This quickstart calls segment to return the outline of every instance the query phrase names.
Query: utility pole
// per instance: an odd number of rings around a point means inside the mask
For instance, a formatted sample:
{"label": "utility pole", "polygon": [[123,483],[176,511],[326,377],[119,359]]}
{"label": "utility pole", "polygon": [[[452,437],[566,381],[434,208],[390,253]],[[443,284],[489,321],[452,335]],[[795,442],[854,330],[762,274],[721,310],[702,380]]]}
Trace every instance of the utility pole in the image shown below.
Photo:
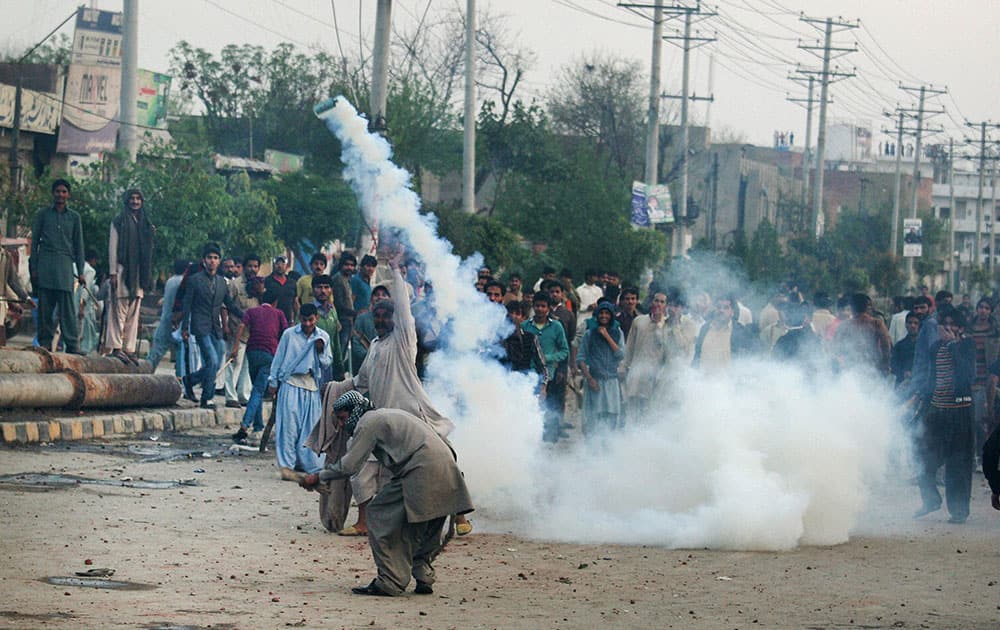
{"label": "utility pole", "polygon": [[469,214],[474,214],[476,210],[475,205],[475,126],[476,122],[475,109],[475,61],[476,4],[474,0],[467,0],[466,6],[465,59],[464,113],[463,128],[463,211]]}
{"label": "utility pole", "polygon": [[901,177],[901,168],[902,146],[904,112],[902,110],[898,110],[897,139],[894,150],[895,152],[895,184],[891,232],[891,241],[889,249],[890,254],[895,258],[898,254],[898,248],[899,238],[898,236],[900,213]]}
{"label": "utility pole", "polygon": [[710,241],[713,251],[716,247],[717,243],[717,227],[718,195],[719,163],[719,157],[717,152],[713,152],[711,200],[711,213],[709,229]]}
{"label": "utility pole", "polygon": [[[786,96],[787,101],[805,106],[807,113],[805,141],[803,159],[803,187],[802,202],[804,206],[809,199],[811,160],[812,162],[811,149],[812,125],[814,98],[815,77],[812,73],[804,72],[802,76],[789,75],[789,79],[796,82],[808,84],[808,95],[806,99]],[[829,103],[833,102],[831,97]]]}
{"label": "utility pole", "polygon": [[390,50],[391,16],[392,0],[377,0],[374,40],[372,58],[372,81],[370,103],[370,113],[369,128],[373,131],[385,131],[387,127],[386,122],[386,108],[388,85],[388,61]]}
{"label": "utility pole", "polygon": [[653,37],[651,51],[650,87],[647,114],[647,131],[644,169],[645,175],[644,181],[649,185],[658,184],[659,166],[659,103],[661,87],[661,72],[663,29],[666,14],[672,16],[688,11],[698,12],[699,9],[674,5],[664,5],[663,0],[655,0],[653,4],[619,2],[617,6],[641,15],[640,10],[653,9]]}
{"label": "utility pole", "polygon": [[[376,133],[383,133],[387,131],[387,124],[388,60],[390,52],[391,16],[392,0],[378,0],[376,8],[376,17],[372,56],[372,79],[369,109],[369,130]],[[368,230],[361,233],[359,251],[365,254],[376,255],[379,247],[379,231],[378,216],[367,217]]]}
{"label": "utility pole", "polygon": [[655,185],[658,179],[659,109],[660,95],[662,44],[663,20],[663,5],[661,0],[657,0],[654,7],[652,48],[651,57],[650,88],[647,115],[647,130],[645,164],[645,182],[649,185]]}
{"label": "utility pole", "polygon": [[830,83],[835,79],[851,77],[855,73],[845,73],[830,69],[833,52],[838,57],[857,51],[857,47],[847,48],[837,48],[832,46],[832,38],[835,27],[837,32],[858,27],[858,22],[850,23],[828,18],[823,20],[802,16],[800,20],[818,28],[818,24],[823,24],[824,42],[822,47],[799,44],[799,48],[815,53],[822,51],[823,66],[819,74],[821,78],[820,110],[819,115],[816,160],[816,177],[813,189],[813,204],[810,215],[810,230],[813,235],[819,236],[819,219],[822,209],[824,179],[827,105]]}
{"label": "utility pole", "polygon": [[952,138],[949,138],[949,148],[948,152],[949,166],[949,246],[948,254],[949,266],[949,286],[952,293],[956,293],[960,284],[959,279],[959,260],[955,253],[955,224],[956,218],[955,197],[954,174],[954,142]]}
{"label": "utility pole", "polygon": [[[678,204],[678,215],[675,219],[674,242],[674,255],[685,255],[686,226],[684,222],[687,217],[688,183],[690,142],[689,123],[689,100],[713,100],[712,96],[699,98],[695,96],[690,96],[690,56],[693,41],[696,47],[714,41],[715,37],[703,37],[693,36],[691,32],[694,10],[684,11],[684,27],[683,36],[663,36],[666,41],[682,41],[683,59],[681,100],[680,197]],[[712,17],[716,13],[699,13],[699,18]]]}
{"label": "utility pole", "polygon": [[975,241],[975,253],[974,266],[978,267],[981,262],[982,256],[982,231],[984,204],[983,194],[985,170],[986,155],[987,133],[988,128],[995,129],[1000,128],[1000,125],[985,121],[977,123],[966,122],[966,126],[972,128],[979,128],[980,132],[979,149],[979,169],[977,203],[977,215]]}
{"label": "utility pole", "polygon": [[[708,91],[710,95],[714,95],[715,58],[714,53],[709,55],[708,84]],[[710,100],[706,103],[705,116],[705,128],[711,130],[711,112],[712,100]]]}
{"label": "utility pole", "polygon": [[138,60],[138,0],[123,0],[122,56],[120,104],[118,147],[125,152],[130,163],[135,161],[138,149],[137,114],[138,87],[137,82]]}
{"label": "utility pole", "polygon": [[[937,95],[946,93],[946,90],[938,89],[923,85],[919,87],[919,96],[917,114],[917,122],[911,194],[911,201],[910,218],[917,218],[917,205],[920,182],[920,162],[922,147],[922,138],[924,130],[924,123],[925,115],[944,113],[944,109],[931,111],[925,110],[925,101],[927,94]],[[907,277],[909,281],[913,281],[914,264],[913,257],[907,257],[906,263]],[[917,92],[918,88],[912,88],[900,85],[900,89],[907,91]]]}
{"label": "utility pole", "polygon": [[996,206],[997,170],[997,163],[994,161],[992,165],[990,182],[991,192],[991,202],[989,207],[991,231],[990,232],[989,255],[989,264],[988,269],[993,270],[996,264],[995,253],[995,246],[997,226]]}

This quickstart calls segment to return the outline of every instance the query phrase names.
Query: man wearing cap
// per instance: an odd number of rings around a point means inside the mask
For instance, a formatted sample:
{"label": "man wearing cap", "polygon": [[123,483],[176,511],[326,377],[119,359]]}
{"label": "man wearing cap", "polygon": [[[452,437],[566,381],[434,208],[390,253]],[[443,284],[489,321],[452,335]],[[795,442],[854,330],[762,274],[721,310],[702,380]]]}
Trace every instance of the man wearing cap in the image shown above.
{"label": "man wearing cap", "polygon": [[195,402],[193,386],[198,383],[202,386],[200,407],[209,409],[215,393],[215,379],[225,353],[222,326],[221,313],[223,306],[227,309],[230,317],[243,318],[243,312],[229,294],[227,283],[218,273],[221,257],[221,249],[216,243],[209,243],[203,249],[203,270],[190,276],[185,289],[181,322],[182,337],[186,341],[193,334],[201,354],[202,366],[198,371],[186,375],[183,379],[184,397]]}
{"label": "man wearing cap", "polygon": [[317,474],[307,475],[300,483],[306,489],[316,489],[320,483],[348,477],[360,471],[371,454],[391,472],[391,478],[371,501],[368,508],[368,538],[378,575],[369,585],[351,589],[356,595],[397,596],[405,591],[412,575],[416,582],[415,594],[432,594],[435,574],[432,563],[441,549],[441,534],[447,515],[468,513],[474,509],[454,452],[447,440],[434,431],[432,427],[406,411],[390,408],[375,409],[369,400],[356,391],[349,391],[335,400],[333,410],[342,431],[354,437],[340,461],[329,463]]}
{"label": "man wearing cap", "polygon": [[58,309],[62,340],[68,353],[79,353],[77,309],[73,297],[74,279],[85,282],[84,269],[85,255],[81,219],[79,214],[67,206],[70,196],[70,183],[63,179],[56,179],[51,186],[53,204],[36,215],[32,229],[31,256],[29,260],[29,270],[32,288],[38,299],[38,325],[37,338],[40,346],[50,351],[55,332],[54,310]]}
{"label": "man wearing cap", "polygon": [[127,364],[137,364],[136,348],[137,344],[141,303],[145,293],[153,288],[153,272],[152,265],[154,226],[149,220],[144,207],[144,198],[140,189],[132,188],[124,194],[124,208],[111,222],[108,246],[111,292],[106,329],[106,345],[112,355]]}

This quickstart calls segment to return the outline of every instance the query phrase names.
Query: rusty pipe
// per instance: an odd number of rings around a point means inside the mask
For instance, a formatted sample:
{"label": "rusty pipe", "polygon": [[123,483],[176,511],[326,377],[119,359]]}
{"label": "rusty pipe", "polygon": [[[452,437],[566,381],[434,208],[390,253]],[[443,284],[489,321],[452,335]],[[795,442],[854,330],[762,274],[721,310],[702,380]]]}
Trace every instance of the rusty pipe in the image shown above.
{"label": "rusty pipe", "polygon": [[82,374],[70,371],[60,373],[42,374],[0,374],[0,408],[33,407],[95,408],[102,407],[145,407],[174,405],[181,395],[181,386],[173,375],[125,374]]}
{"label": "rusty pipe", "polygon": [[116,358],[89,355],[85,356],[63,353],[51,353],[42,348],[35,347],[30,349],[18,350],[7,348],[0,348],[0,374],[42,374],[70,370],[80,373],[109,374],[148,374],[152,372],[152,367],[146,360],[140,360],[138,367],[126,365]]}

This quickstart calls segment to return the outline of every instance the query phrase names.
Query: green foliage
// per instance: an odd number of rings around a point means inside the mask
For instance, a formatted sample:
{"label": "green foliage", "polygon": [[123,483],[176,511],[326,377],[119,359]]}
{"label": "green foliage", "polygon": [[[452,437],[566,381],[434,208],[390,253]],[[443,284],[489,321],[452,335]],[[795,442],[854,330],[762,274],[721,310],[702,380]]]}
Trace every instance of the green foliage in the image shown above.
{"label": "green foliage", "polygon": [[642,172],[643,151],[645,134],[646,96],[645,79],[639,62],[596,53],[592,53],[564,69],[549,96],[547,105],[548,111],[558,131],[595,140],[598,154],[602,158],[596,165],[605,176],[612,174],[622,179],[629,179]]}
{"label": "green foliage", "polygon": [[[24,59],[22,63],[35,64],[54,64],[67,68],[70,62],[73,40],[65,33],[59,33],[43,43]],[[11,63],[18,62],[30,46],[26,46],[25,50],[9,51],[0,56],[0,61]]]}
{"label": "green foliage", "polygon": [[581,142],[577,147],[564,151],[562,158],[553,158],[549,168],[538,174],[510,173],[507,184],[497,199],[496,216],[513,229],[533,241],[547,244],[549,256],[578,273],[590,266],[616,270],[625,281],[636,282],[646,268],[659,265],[666,258],[668,247],[666,236],[658,231],[632,228],[628,219],[630,189],[626,182],[615,178],[597,176],[603,159],[589,144]]}
{"label": "green foliage", "polygon": [[776,228],[765,218],[758,226],[752,238],[745,259],[746,271],[750,281],[768,284],[773,284],[784,280],[786,273],[783,254]]}
{"label": "green foliage", "polygon": [[452,244],[455,253],[464,258],[478,252],[482,254],[486,262],[496,270],[503,269],[507,270],[522,269],[529,261],[530,252],[522,243],[517,234],[496,219],[466,213],[459,208],[442,205],[428,210],[437,217],[438,233]]}
{"label": "green foliage", "polygon": [[430,86],[415,76],[402,78],[391,84],[386,107],[390,115],[388,135],[393,147],[394,161],[415,175],[414,184],[419,185],[419,173],[425,169],[433,173],[442,174],[461,169],[462,159],[462,135],[457,130],[457,120],[449,104],[439,102],[437,92]]}
{"label": "green foliage", "polygon": [[308,155],[310,167],[318,172],[327,173],[339,170],[339,145],[312,113],[313,104],[331,95],[352,92],[348,87],[349,79],[332,57],[322,52],[307,54],[298,52],[293,45],[284,42],[271,50],[251,45],[226,45],[217,57],[210,52],[181,41],[170,52],[170,72],[177,78],[179,95],[195,102],[205,115],[192,120],[182,120],[177,135],[185,148],[235,155],[249,155],[251,128],[254,141],[254,157],[260,159],[265,148]]}
{"label": "green foliage", "polygon": [[317,246],[331,240],[342,239],[349,243],[355,242],[363,226],[363,219],[354,193],[342,178],[334,176],[321,176],[304,173],[291,173],[281,177],[261,182],[258,187],[275,200],[277,212],[281,219],[276,228],[278,239],[291,246],[297,245],[307,239]]}
{"label": "green foliage", "polygon": [[882,294],[892,294],[899,288],[902,278],[897,262],[885,251],[884,236],[888,233],[889,221],[881,216],[846,213],[839,217],[836,227],[819,239],[801,236],[789,240],[787,250],[787,267],[796,281],[812,290],[825,290],[833,294],[840,292],[868,291],[872,285]]}
{"label": "green foliage", "polygon": [[[89,177],[71,182],[73,187],[70,206],[81,214],[86,248],[97,250],[99,261],[106,261],[110,220],[123,208],[123,193],[130,187],[142,189],[150,219],[156,227],[154,263],[158,269],[168,270],[176,258],[198,259],[205,242],[217,241],[226,253],[244,254],[252,250],[264,255],[277,251],[277,244],[273,229],[278,219],[274,200],[264,192],[252,190],[246,181],[229,184],[226,178],[215,173],[210,159],[205,155],[177,157],[161,149],[152,156],[146,156],[134,164],[116,165],[112,159],[93,167]],[[49,189],[52,177],[46,176],[29,183],[26,198],[44,200],[32,209],[28,218],[50,202]],[[234,176],[238,180],[247,176],[242,174]]]}

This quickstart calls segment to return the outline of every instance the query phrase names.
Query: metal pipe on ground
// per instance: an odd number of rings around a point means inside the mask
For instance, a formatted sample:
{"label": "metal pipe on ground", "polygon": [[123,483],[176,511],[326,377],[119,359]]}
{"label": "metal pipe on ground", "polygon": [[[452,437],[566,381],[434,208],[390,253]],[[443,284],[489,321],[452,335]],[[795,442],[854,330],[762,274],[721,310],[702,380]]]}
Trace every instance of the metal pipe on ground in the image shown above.
{"label": "metal pipe on ground", "polygon": [[82,374],[72,371],[50,374],[0,374],[0,408],[62,407],[73,408],[148,407],[174,405],[181,396],[181,386],[172,375],[129,374]]}
{"label": "metal pipe on ground", "polygon": [[70,370],[80,373],[107,374],[152,374],[152,367],[146,360],[139,360],[139,367],[127,365],[115,358],[92,355],[85,356],[63,353],[53,353],[37,347],[29,349],[18,350],[9,348],[0,348],[0,374],[43,374]]}

